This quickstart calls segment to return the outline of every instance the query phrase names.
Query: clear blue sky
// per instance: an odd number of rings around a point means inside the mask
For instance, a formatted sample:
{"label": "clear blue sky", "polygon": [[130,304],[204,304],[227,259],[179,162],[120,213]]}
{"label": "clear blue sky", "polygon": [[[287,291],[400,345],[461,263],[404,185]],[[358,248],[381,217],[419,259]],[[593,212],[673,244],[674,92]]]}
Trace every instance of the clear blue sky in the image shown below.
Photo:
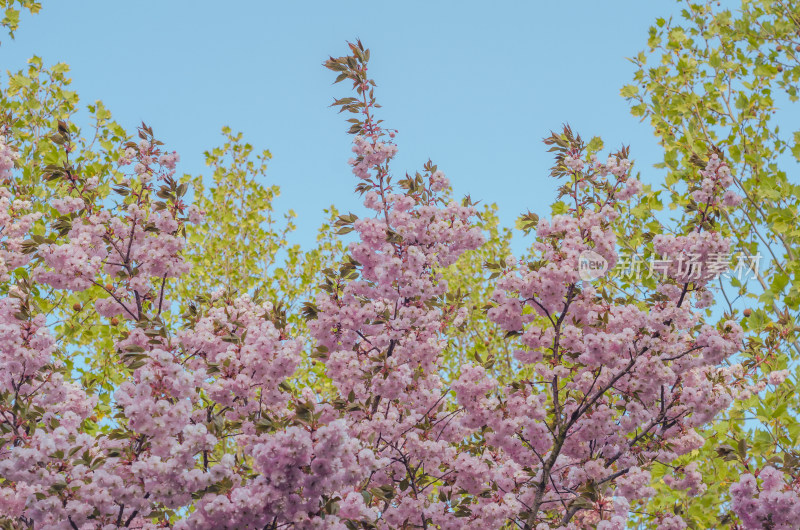
{"label": "clear blue sky", "polygon": [[650,167],[661,158],[649,126],[632,117],[618,89],[632,77],[633,65],[625,59],[644,48],[648,26],[659,16],[677,15],[679,4],[665,1],[483,2],[255,2],[161,1],[117,2],[84,0],[79,2],[45,1],[40,15],[24,17],[15,41],[4,39],[0,54],[3,71],[20,69],[31,54],[40,55],[46,63],[69,62],[75,87],[85,103],[101,98],[122,124],[131,131],[142,120],[152,126],[159,138],[182,155],[181,173],[204,173],[203,151],[220,143],[219,129],[226,124],[239,131],[258,149],[269,148],[273,155],[268,178],[283,188],[277,209],[295,208],[299,216],[296,240],[309,245],[328,205],[335,202],[342,211],[360,210],[346,161],[351,153],[343,117],[328,107],[334,96],[346,95],[346,85],[331,85],[334,76],[320,65],[327,56],[346,53],[345,41],[360,37],[372,51],[371,67],[387,126],[399,129],[396,172],[415,171],[430,157],[450,178],[458,195],[500,204],[501,220],[508,226],[526,209],[546,214],[554,196],[555,182],[546,176],[551,163],[540,138],[566,121],[584,136],[602,135],[608,148],[628,143],[646,182],[661,177]]}

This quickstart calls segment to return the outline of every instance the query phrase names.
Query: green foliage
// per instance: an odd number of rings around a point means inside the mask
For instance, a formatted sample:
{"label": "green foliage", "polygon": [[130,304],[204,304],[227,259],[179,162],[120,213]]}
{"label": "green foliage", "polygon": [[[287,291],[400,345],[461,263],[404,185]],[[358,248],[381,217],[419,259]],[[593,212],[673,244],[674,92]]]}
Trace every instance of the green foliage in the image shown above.
{"label": "green foliage", "polygon": [[669,509],[681,513],[693,528],[729,528],[733,521],[726,504],[728,486],[742,474],[769,462],[796,477],[800,428],[796,419],[799,412],[797,318],[800,307],[800,267],[797,250],[800,246],[800,231],[794,223],[800,206],[800,186],[787,176],[800,156],[800,133],[782,130],[778,119],[797,101],[800,76],[800,6],[790,1],[744,0],[738,10],[720,9],[717,2],[698,3],[686,2],[679,20],[658,19],[649,32],[648,49],[632,59],[637,68],[633,83],[622,88],[621,95],[630,102],[632,114],[650,122],[664,150],[663,166],[668,172],[665,190],[678,205],[691,205],[690,193],[700,178],[697,170],[712,152],[726,158],[744,201],[732,216],[719,220],[734,238],[736,251],[750,257],[761,253],[761,271],[749,285],[735,280],[721,284],[725,312],[738,318],[750,335],[741,362],[755,382],[771,371],[789,368],[793,375],[779,387],[771,386],[738,405],[704,434],[709,441],[700,453],[686,458],[701,462],[708,490],[698,497],[676,492],[657,479],[658,494],[643,513]]}
{"label": "green foliage", "polygon": [[[33,209],[53,218],[54,212],[47,202],[59,193],[59,183],[48,175],[57,167],[69,167],[83,179],[96,177],[100,180],[96,192],[102,197],[107,196],[118,174],[116,167],[120,146],[129,138],[123,128],[113,120],[111,114],[100,100],[81,109],[78,94],[70,90],[69,67],[61,63],[46,68],[41,58],[33,56],[23,70],[7,73],[0,86],[0,130],[20,155],[18,176],[11,184],[17,197],[24,197],[32,202]],[[88,388],[102,388],[98,414],[105,415],[110,411],[110,392],[120,377],[112,347],[116,329],[98,317],[92,307],[101,292],[97,289],[67,294],[35,287],[33,302],[47,317],[57,336],[58,354],[68,369],[81,375],[83,384]],[[33,228],[38,236],[46,236],[43,222]],[[27,272],[22,267],[15,272],[16,278],[27,278]],[[0,293],[7,294],[8,284],[0,286]],[[69,155],[65,154],[65,145],[69,147]]]}
{"label": "green foliage", "polygon": [[[319,229],[315,246],[307,251],[289,240],[295,228],[294,219],[297,215],[291,210],[281,215],[276,213],[274,202],[281,192],[277,185],[268,185],[267,164],[271,157],[270,151],[255,152],[251,144],[243,142],[241,133],[234,133],[226,126],[222,131],[225,141],[223,145],[206,152],[206,164],[211,170],[210,183],[202,176],[184,176],[184,182],[191,181],[194,192],[193,203],[204,213],[202,223],[187,228],[187,245],[184,256],[192,269],[176,287],[173,297],[184,314],[220,288],[223,296],[232,297],[245,293],[271,301],[278,308],[285,311],[294,336],[305,336],[305,320],[299,317],[301,305],[312,298],[322,280],[325,270],[336,266],[344,260],[344,246],[333,228],[340,216],[333,205],[325,212],[330,217]],[[315,361],[309,355],[304,361],[299,379],[321,391],[327,383]]]}
{"label": "green foliage", "polygon": [[[207,296],[220,287],[228,297],[243,293],[256,294],[288,307],[296,307],[310,297],[321,277],[319,271],[342,261],[343,245],[331,229],[340,215],[333,206],[328,210],[329,220],[319,230],[315,249],[305,251],[297,244],[291,244],[289,238],[296,227],[293,221],[296,215],[292,209],[281,215],[275,213],[274,202],[281,192],[277,185],[267,185],[267,163],[272,155],[266,150],[254,155],[253,145],[243,142],[241,133],[234,134],[227,126],[222,132],[225,138],[223,145],[205,153],[207,165],[212,169],[211,184],[206,186],[203,176],[185,177],[183,181],[191,181],[195,195],[192,202],[203,212],[203,221],[187,231],[187,249],[184,255],[193,268],[178,288],[177,295],[184,306],[197,296]],[[300,319],[290,321],[297,325],[303,325]]]}
{"label": "green foliage", "polygon": [[[188,257],[193,270],[179,289],[183,297],[191,293],[214,290],[218,286],[231,293],[250,292],[258,286],[265,286],[272,295],[277,292],[274,283],[286,280],[286,270],[278,269],[276,278],[273,273],[280,248],[288,247],[287,236],[295,227],[293,223],[294,214],[291,210],[280,220],[275,217],[273,202],[280,192],[278,186],[264,186],[259,182],[266,179],[267,162],[272,155],[266,150],[254,156],[252,145],[242,142],[242,133],[234,134],[227,128],[223,128],[224,145],[205,153],[206,163],[212,170],[212,185],[206,189],[202,175],[190,179],[195,193],[194,204],[204,212],[204,221],[188,233]],[[288,262],[296,262],[299,252],[298,246],[287,248]]]}
{"label": "green foliage", "polygon": [[19,25],[21,10],[26,10],[33,14],[37,13],[41,8],[41,3],[33,0],[0,0],[0,11],[4,15],[0,21],[0,25],[6,28],[12,39],[14,36],[14,32],[18,29]]}

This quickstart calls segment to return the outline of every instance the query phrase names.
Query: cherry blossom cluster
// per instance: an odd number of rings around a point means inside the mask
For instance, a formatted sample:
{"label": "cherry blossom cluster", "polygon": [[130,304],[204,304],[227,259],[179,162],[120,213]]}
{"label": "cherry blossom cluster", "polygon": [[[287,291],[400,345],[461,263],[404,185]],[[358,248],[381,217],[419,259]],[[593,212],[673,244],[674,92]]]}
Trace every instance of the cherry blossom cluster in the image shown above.
{"label": "cherry blossom cluster", "polygon": [[395,144],[388,142],[377,141],[373,143],[361,136],[356,136],[354,141],[352,150],[356,158],[350,160],[355,175],[360,178],[365,179],[369,178],[372,168],[383,165],[395,156],[398,147]]}
{"label": "cherry blossom cluster", "polygon": [[714,206],[720,204],[731,207],[741,203],[742,199],[735,191],[729,189],[733,182],[733,177],[727,164],[717,153],[713,153],[705,168],[700,172],[702,177],[699,188],[691,193],[692,197],[696,202]]}
{"label": "cherry blossom cluster", "polygon": [[[95,303],[100,314],[110,318],[123,313],[133,325],[116,340],[115,354],[128,375],[113,393],[117,414],[100,425],[94,411],[95,397],[86,393],[60,362],[55,339],[29,300],[29,283],[12,286],[8,297],[0,299],[0,366],[3,370],[0,409],[0,516],[39,529],[161,527],[166,523],[185,528],[241,528],[257,524],[309,524],[338,490],[354,516],[361,507],[349,492],[377,466],[373,455],[347,434],[340,420],[307,413],[315,405],[307,395],[295,395],[281,383],[296,371],[302,342],[290,339],[277,326],[272,304],[220,295],[198,307],[182,329],[170,332],[159,317],[165,307],[165,282],[184,273],[182,230],[186,224],[199,219],[199,212],[181,202],[185,189],[172,180],[176,155],[162,152],[146,128],[138,145],[127,148],[123,166],[136,162],[134,178],[116,182],[121,201],[99,201],[92,192],[98,182],[81,178],[68,161],[56,173],[62,195],[52,203],[58,215],[43,227],[59,226],[63,231],[25,241],[40,215],[25,213],[31,205],[2,189],[2,250],[7,271],[32,261],[33,280],[60,289],[79,291],[94,289],[106,294]],[[185,507],[196,504],[188,519]],[[165,183],[156,191],[153,180]]]}
{"label": "cherry blossom cluster", "polygon": [[[196,510],[184,520],[176,524],[176,528],[259,528],[291,524],[299,527],[323,524],[325,503],[337,495],[344,500],[377,466],[374,455],[349,434],[343,421],[337,418],[330,407],[319,406],[309,393],[294,395],[280,384],[295,372],[300,360],[301,341],[288,339],[271,321],[273,307],[269,302],[258,304],[247,297],[239,297],[212,308],[190,328],[178,334],[184,356],[181,370],[193,374],[194,397],[188,400],[181,425],[217,433],[206,449],[210,453],[216,444],[227,438],[236,441],[223,446],[227,448],[217,464],[209,468],[210,477],[206,480],[190,467],[186,470],[197,483],[180,489],[196,492],[221,481],[228,486],[210,491],[196,503]],[[357,518],[360,509],[365,509],[359,495],[350,497],[350,514]],[[199,401],[210,403],[205,409],[191,407]],[[129,402],[136,407],[147,401],[136,399]],[[331,514],[324,525],[339,519]],[[198,455],[196,447],[191,456]]]}
{"label": "cherry blossom cluster", "polygon": [[[359,238],[348,247],[351,266],[330,279],[330,288],[318,295],[314,303],[314,318],[308,324],[313,339],[322,350],[327,373],[336,388],[348,430],[371,450],[380,464],[363,487],[368,504],[360,496],[348,495],[345,507],[381,528],[434,524],[446,528],[462,528],[463,520],[454,514],[449,496],[459,491],[462,483],[472,490],[486,466],[477,457],[460,453],[454,443],[463,440],[465,433],[455,427],[454,412],[446,406],[447,389],[439,375],[441,358],[446,341],[442,333],[450,320],[465,316],[465,312],[452,312],[442,304],[448,290],[440,269],[453,264],[464,251],[477,248],[484,240],[479,230],[473,226],[474,207],[445,200],[442,191],[449,187],[445,174],[431,165],[426,166],[425,174],[399,183],[406,193],[398,193],[385,169],[397,149],[393,144],[383,143],[376,132],[372,137],[356,136],[353,148],[359,157],[351,161],[355,175],[370,185],[361,187],[366,208],[376,211],[374,216],[352,220],[352,227]],[[475,525],[501,526],[505,513],[497,512],[477,519]],[[439,498],[431,493],[437,477],[450,474],[453,478],[439,485]]]}
{"label": "cherry blossom cluster", "polygon": [[38,528],[68,528],[70,514],[78,515],[88,509],[84,502],[61,497],[57,492],[67,492],[75,478],[79,482],[89,464],[64,466],[65,459],[78,460],[96,443],[93,437],[81,431],[81,426],[91,413],[95,403],[79,386],[69,380],[53,357],[55,349],[55,339],[46,327],[43,315],[22,319],[27,299],[23,292],[10,297],[0,300],[0,339],[2,376],[0,384],[4,398],[0,406],[0,476],[4,477],[0,490],[0,514],[4,517],[31,524]]}
{"label": "cherry blossom cluster", "polygon": [[759,470],[755,475],[750,473],[741,476],[740,480],[730,487],[732,509],[741,520],[745,530],[760,530],[769,528],[775,530],[789,530],[797,527],[800,516],[800,485],[796,477],[788,476],[771,466],[766,466]]}
{"label": "cherry blossom cluster", "polygon": [[[590,251],[613,265],[619,260],[615,226],[626,204],[641,191],[625,149],[600,164],[570,132],[550,138],[558,156],[554,175],[566,179],[567,212],[538,222],[530,256],[504,259],[486,310],[515,350],[515,376],[498,382],[488,374],[489,359],[474,358],[450,378],[442,368],[451,326],[468,325],[469,312],[442,272],[484,242],[473,203],[452,201],[445,173],[429,161],[420,172],[394,181],[389,167],[397,151],[394,136],[374,118],[374,84],[366,75],[369,52],[358,42],[347,57],[331,58],[325,65],[352,82],[357,96],[335,102],[355,115],[352,169],[368,216],[342,215],[336,225],[341,234],[354,233],[341,266],[326,271],[317,296],[303,306],[309,336],[296,335],[277,307],[257,296],[218,289],[191,302],[183,315],[171,314],[170,286],[189,270],[182,256],[185,232],[202,214],[184,201],[188,187],[174,180],[178,155],[166,150],[143,125],[138,142],[123,145],[119,174],[87,178],[69,162],[69,126],[60,123],[61,165],[48,166],[48,180],[58,193],[43,218],[11,191],[0,189],[0,251],[8,295],[0,298],[0,523],[39,530],[329,528],[545,529],[624,529],[632,504],[655,494],[649,469],[656,463],[670,464],[704,444],[697,430],[740,395],[742,366],[721,367],[741,346],[743,331],[734,321],[705,326],[695,308],[708,299],[708,276],[669,273],[644,295],[609,296],[612,279],[581,280],[580,257]],[[30,293],[38,286],[95,295],[94,311],[114,323],[115,339],[109,358],[122,373],[113,393],[114,414],[100,419],[93,390],[83,387],[61,360],[66,356]],[[717,200],[732,183],[722,161],[712,156],[703,176],[713,182],[695,221],[680,235],[653,239],[650,251],[709,257],[729,245],[706,221],[728,202]],[[767,468],[732,488],[733,506],[744,522],[778,525],[774,509],[797,510],[796,485]],[[669,486],[696,494],[704,488],[696,467],[688,463],[666,480]],[[323,364],[324,383],[312,388],[295,374],[305,355]],[[686,528],[678,514],[656,513],[661,530]],[[0,141],[3,179],[13,178],[13,152]],[[114,200],[98,195],[102,178],[112,185]],[[10,274],[24,266],[31,276]]]}
{"label": "cherry blossom cluster", "polygon": [[[740,349],[743,333],[737,323],[700,327],[691,303],[705,296],[707,278],[664,277],[653,293],[650,305],[613,302],[578,275],[579,257],[587,250],[598,254],[612,265],[618,260],[614,227],[622,202],[641,191],[641,183],[629,177],[631,165],[624,151],[600,165],[595,158],[581,160],[581,141],[565,134],[551,142],[562,148],[555,173],[572,177],[562,190],[576,205],[566,214],[538,222],[534,256],[522,263],[508,258],[488,316],[521,341],[517,358],[524,377],[504,386],[490,378],[482,366],[466,365],[451,389],[457,400],[450,405],[436,373],[437,337],[409,315],[427,317],[439,308],[426,300],[442,298],[441,282],[427,283],[442,261],[431,263],[429,251],[443,245],[414,231],[413,237],[396,227],[398,210],[430,218],[429,226],[436,226],[436,215],[429,211],[429,198],[435,197],[430,173],[399,182],[408,192],[398,200],[393,196],[388,169],[390,157],[377,148],[364,149],[365,137],[356,138],[356,152],[368,153],[376,164],[368,172],[363,156],[353,163],[358,176],[369,184],[357,187],[377,216],[353,222],[360,239],[351,245],[352,266],[330,280],[326,292],[317,298],[310,328],[358,436],[395,464],[372,476],[370,483],[393,490],[375,504],[383,509],[376,524],[390,527],[433,524],[445,528],[496,528],[510,521],[523,528],[620,527],[631,502],[653,495],[648,467],[656,462],[670,462],[702,446],[703,438],[694,430],[730,404],[738,392],[736,372],[717,365]],[[709,255],[728,247],[722,235],[702,232],[714,204],[709,204],[688,236],[653,243],[657,250]],[[375,147],[382,138],[369,113],[371,93],[364,90],[363,69],[350,65],[355,88],[364,98],[359,110]],[[683,528],[686,524],[673,514],[661,514],[661,528]],[[696,472],[690,468],[675,488],[695,488]],[[343,58],[329,60],[328,68],[342,72]],[[457,244],[461,236],[446,233],[446,243]],[[422,495],[429,484],[436,484],[437,495]],[[461,228],[469,219],[453,220],[449,229]],[[713,157],[707,171],[716,170]]]}
{"label": "cherry blossom cluster", "polygon": [[[11,278],[10,272],[30,262],[30,256],[23,251],[26,238],[34,224],[41,218],[41,213],[31,211],[32,203],[24,198],[16,198],[8,187],[0,187],[0,282],[7,283]],[[14,161],[18,159],[18,154],[11,147],[6,144],[5,137],[0,136],[0,183],[8,183],[12,175]]]}
{"label": "cherry blossom cluster", "polygon": [[[680,235],[670,234],[659,234],[654,237],[653,242],[654,249],[667,263],[664,272],[680,282],[690,282],[695,285],[702,286],[715,279],[721,272],[718,262],[718,257],[728,255],[730,250],[730,242],[717,231],[708,231],[692,230],[687,234]],[[698,222],[701,225],[711,219],[716,208],[735,207],[741,200],[738,194],[728,188],[734,183],[727,164],[714,152],[702,172],[701,188],[692,193],[693,198],[701,204]],[[710,295],[697,306],[704,307],[710,303]]]}
{"label": "cherry blossom cluster", "polygon": [[12,176],[12,172],[15,162],[18,158],[18,154],[7,144],[5,136],[0,135],[0,182],[6,182],[10,180]]}
{"label": "cherry blossom cluster", "polygon": [[[96,308],[100,315],[111,317],[119,315],[136,321],[141,317],[144,306],[151,304],[158,306],[158,313],[163,307],[163,285],[168,278],[177,278],[189,270],[181,255],[184,245],[182,233],[185,224],[200,221],[200,213],[195,206],[188,206],[181,200],[186,190],[185,185],[178,185],[173,178],[177,154],[162,153],[159,142],[144,128],[139,144],[129,144],[120,160],[121,167],[134,164],[133,178],[124,176],[115,184],[126,199],[113,209],[106,209],[93,191],[97,186],[97,178],[80,180],[72,177],[72,170],[66,162],[60,174],[69,176],[61,182],[61,196],[51,201],[60,216],[54,220],[69,227],[65,237],[41,242],[36,247],[37,265],[32,271],[34,280],[58,289],[82,291],[94,286],[100,287],[107,295],[97,300]],[[165,201],[152,200],[156,194]],[[162,183],[158,189],[150,181]]]}
{"label": "cherry blossom cluster", "polygon": [[147,138],[143,138],[137,143],[130,143],[118,161],[121,166],[134,164],[133,171],[145,185],[154,178],[161,180],[174,176],[176,165],[180,158],[176,152],[162,152],[159,147],[159,143],[153,141]]}
{"label": "cherry blossom cluster", "polygon": [[[136,314],[136,326],[121,335],[115,346],[121,361],[130,368],[129,376],[113,395],[119,412],[102,432],[92,417],[94,402],[56,360],[56,343],[41,314],[32,316],[26,293],[17,288],[10,297],[0,299],[0,336],[3,400],[0,404],[0,477],[0,515],[39,529],[159,527],[168,522],[178,528],[235,528],[314,524],[321,507],[339,491],[344,513],[353,518],[370,513],[354,488],[377,466],[374,455],[348,434],[341,419],[302,415],[301,407],[315,407],[307,395],[294,395],[280,384],[295,371],[300,359],[300,341],[288,339],[274,324],[272,304],[256,302],[245,296],[232,299],[221,297],[171,337],[152,323],[156,307],[144,305]],[[143,283],[129,282],[122,288],[130,299],[143,295]],[[122,217],[108,218],[108,211],[91,214],[113,225],[114,220],[129,220],[128,231],[136,226],[125,210]],[[97,231],[95,246],[115,239]],[[193,503],[196,509],[189,515],[180,511]],[[63,288],[81,288],[65,280]],[[90,229],[102,224],[89,221]]]}
{"label": "cherry blossom cluster", "polygon": [[0,281],[7,282],[11,279],[10,272],[30,262],[30,256],[24,252],[24,243],[31,228],[41,217],[41,212],[31,212],[31,202],[24,199],[15,199],[10,191],[4,187],[0,187],[0,226],[2,230],[0,234]]}
{"label": "cherry blossom cluster", "polygon": [[[513,520],[523,527],[554,528],[569,524],[614,528],[629,502],[652,496],[648,467],[655,462],[667,463],[703,445],[703,439],[695,430],[736,399],[741,385],[735,370],[718,366],[741,348],[743,333],[737,322],[727,321],[719,328],[697,325],[699,318],[690,304],[705,295],[707,278],[664,277],[657,286],[648,308],[634,303],[616,304],[577,274],[580,254],[591,251],[601,255],[612,267],[617,258],[613,226],[620,198],[614,192],[626,189],[627,160],[605,166],[610,169],[583,173],[573,154],[564,159],[574,184],[565,188],[575,207],[567,214],[539,221],[533,260],[516,267],[508,263],[498,283],[489,317],[518,338],[521,348],[515,353],[523,373],[531,374],[505,388],[490,382],[481,367],[464,368],[455,389],[469,426],[482,427],[484,442],[495,465],[515,463],[518,468],[515,487],[487,482],[487,489],[512,492],[523,509]],[[691,253],[707,256],[729,245],[720,234],[702,232],[702,218],[689,235],[669,238],[669,247],[660,239],[652,242],[659,252]],[[670,481],[678,489],[699,490],[697,470],[686,468],[684,479]],[[685,524],[672,514],[664,515],[661,528],[685,528]],[[564,146],[572,154],[577,148]]]}
{"label": "cherry blossom cluster", "polygon": [[[157,511],[176,510],[193,504],[193,496],[200,497],[191,516],[171,521],[176,528],[260,528],[270,524],[312,524],[325,500],[340,491],[344,497],[377,466],[373,455],[348,434],[341,419],[303,424],[289,419],[297,413],[297,405],[288,406],[294,396],[278,387],[287,375],[293,373],[299,361],[299,341],[286,340],[270,321],[270,304],[257,304],[243,296],[212,308],[172,341],[138,326],[116,343],[123,361],[137,367],[114,394],[118,410],[113,429],[93,436],[85,432],[93,406],[92,399],[51,366],[54,343],[41,315],[26,323],[17,317],[21,301],[10,297],[0,301],[0,341],[3,347],[3,392],[14,392],[15,398],[0,409],[3,419],[1,475],[6,482],[0,490],[0,514],[46,529],[74,528],[163,527],[148,521]],[[367,509],[353,500],[348,501],[351,516]]]}

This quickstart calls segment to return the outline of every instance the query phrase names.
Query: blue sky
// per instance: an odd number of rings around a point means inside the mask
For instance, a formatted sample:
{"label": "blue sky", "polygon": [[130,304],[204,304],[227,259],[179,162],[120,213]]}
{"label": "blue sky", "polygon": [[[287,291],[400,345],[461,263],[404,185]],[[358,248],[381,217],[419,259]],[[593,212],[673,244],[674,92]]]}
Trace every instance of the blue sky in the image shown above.
{"label": "blue sky", "polygon": [[628,143],[646,182],[662,177],[652,166],[661,156],[649,126],[632,117],[618,89],[630,81],[634,68],[627,58],[644,48],[648,27],[659,16],[678,15],[679,4],[665,1],[483,2],[248,2],[168,1],[113,2],[84,0],[80,2],[45,2],[40,15],[24,17],[15,41],[5,39],[0,51],[0,64],[9,71],[23,67],[29,55],[38,54],[48,63],[65,62],[71,65],[73,85],[86,103],[101,99],[129,131],[143,120],[153,127],[158,137],[181,154],[180,172],[204,173],[203,151],[219,144],[223,125],[244,132],[246,140],[273,153],[268,179],[282,188],[277,210],[293,209],[298,213],[296,241],[310,245],[327,205],[334,203],[343,211],[360,210],[347,163],[350,142],[342,116],[328,107],[334,96],[347,95],[345,84],[332,86],[333,75],[320,65],[327,56],[345,54],[345,41],[360,37],[372,51],[371,70],[387,126],[399,129],[396,172],[415,171],[430,157],[451,178],[456,194],[499,204],[502,223],[509,225],[526,209],[545,214],[554,198],[555,182],[546,175],[551,162],[540,139],[566,121],[584,136],[602,135],[608,148]]}

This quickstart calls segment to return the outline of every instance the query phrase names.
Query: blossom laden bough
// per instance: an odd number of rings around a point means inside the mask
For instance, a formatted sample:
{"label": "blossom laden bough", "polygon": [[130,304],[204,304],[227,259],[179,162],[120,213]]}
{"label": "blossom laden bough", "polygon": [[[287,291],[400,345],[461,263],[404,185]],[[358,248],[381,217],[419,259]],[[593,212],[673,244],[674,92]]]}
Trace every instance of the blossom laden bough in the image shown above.
{"label": "blossom laden bough", "polygon": [[[500,381],[489,374],[493,359],[476,356],[449,379],[443,371],[449,331],[469,323],[469,309],[444,278],[446,269],[484,243],[472,201],[453,202],[445,174],[429,160],[420,172],[396,180],[392,173],[396,134],[375,118],[374,82],[367,76],[368,50],[359,42],[350,45],[351,55],[328,59],[326,66],[352,82],[356,94],[333,103],[351,114],[356,189],[370,215],[340,215],[333,229],[352,238],[341,266],[326,270],[317,295],[303,306],[308,336],[290,326],[283,307],[254,294],[220,288],[193,301],[184,315],[173,314],[172,286],[186,277],[190,267],[184,258],[186,226],[201,221],[201,211],[187,203],[188,186],[175,180],[178,155],[166,149],[143,124],[138,142],[127,143],[119,160],[120,173],[88,178],[70,162],[71,128],[63,122],[51,139],[65,151],[59,163],[43,168],[48,184],[58,191],[45,215],[29,212],[30,205],[11,188],[0,190],[3,274],[14,285],[0,302],[0,515],[12,527],[44,529],[153,528],[409,528],[623,529],[632,504],[653,495],[651,471],[655,464],[670,464],[704,444],[697,430],[750,388],[742,383],[743,367],[721,365],[741,348],[743,330],[732,319],[716,327],[704,324],[697,308],[707,307],[713,276],[707,267],[675,270],[630,294],[612,276],[584,279],[578,270],[582,254],[592,251],[613,268],[619,258],[615,228],[629,203],[643,192],[625,148],[603,161],[568,128],[546,139],[557,159],[551,175],[561,179],[566,208],[551,219],[525,218],[535,237],[531,255],[491,264],[494,293],[485,310],[516,350],[512,378]],[[91,310],[118,326],[111,357],[123,374],[113,393],[114,414],[98,418],[96,393],[75,379],[32,293],[39,289],[101,293]],[[717,154],[709,156],[694,218],[673,235],[657,235],[646,242],[648,250],[704,264],[729,244],[714,222],[733,203],[725,161]],[[756,502],[760,509],[797,502],[795,487],[765,468],[761,485],[745,477],[733,491],[737,513]],[[329,387],[312,387],[295,376],[305,354],[323,365]],[[675,490],[701,491],[697,468],[690,463],[667,481]],[[4,180],[14,179],[15,152],[2,140],[0,150]],[[687,527],[678,514],[657,513],[660,529]],[[113,201],[96,191],[110,185]]]}

